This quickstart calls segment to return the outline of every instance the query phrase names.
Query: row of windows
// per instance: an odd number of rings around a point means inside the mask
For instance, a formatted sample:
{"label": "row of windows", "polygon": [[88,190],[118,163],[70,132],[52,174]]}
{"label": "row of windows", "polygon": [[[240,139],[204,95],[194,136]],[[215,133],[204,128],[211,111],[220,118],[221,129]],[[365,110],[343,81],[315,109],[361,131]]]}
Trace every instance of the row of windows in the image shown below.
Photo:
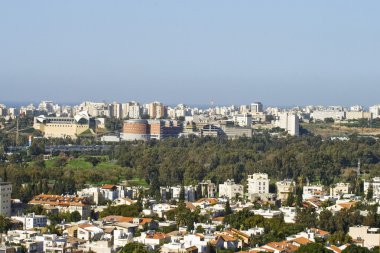
{"label": "row of windows", "polygon": [[49,127],[73,127],[73,125],[49,125]]}

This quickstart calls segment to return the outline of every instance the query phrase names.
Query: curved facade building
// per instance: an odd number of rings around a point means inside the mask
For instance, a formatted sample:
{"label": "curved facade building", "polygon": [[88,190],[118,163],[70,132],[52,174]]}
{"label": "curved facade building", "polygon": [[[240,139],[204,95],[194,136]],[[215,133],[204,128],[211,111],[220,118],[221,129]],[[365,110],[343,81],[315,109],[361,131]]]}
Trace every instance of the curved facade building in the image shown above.
{"label": "curved facade building", "polygon": [[145,141],[149,139],[149,125],[147,120],[141,119],[135,119],[131,120],[128,120],[124,121],[122,138],[125,140],[131,140],[129,141],[136,140],[143,140]]}

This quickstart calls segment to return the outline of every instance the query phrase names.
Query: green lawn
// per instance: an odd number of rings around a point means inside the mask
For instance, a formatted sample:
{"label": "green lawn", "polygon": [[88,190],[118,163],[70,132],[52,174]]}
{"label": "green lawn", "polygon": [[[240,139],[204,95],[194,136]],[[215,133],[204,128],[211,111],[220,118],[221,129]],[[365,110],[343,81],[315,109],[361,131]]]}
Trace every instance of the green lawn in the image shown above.
{"label": "green lawn", "polygon": [[111,162],[107,162],[109,161],[105,162],[102,162],[97,165],[96,168],[107,169],[115,168],[116,167],[120,167],[120,166]]}
{"label": "green lawn", "polygon": [[[77,158],[69,159],[65,167],[65,168],[78,169],[85,169],[94,168],[92,164],[84,159],[86,158],[84,157],[81,157]],[[120,166],[112,162],[105,159],[104,158],[106,157],[103,157],[99,156],[99,158],[103,158],[104,161],[99,163],[95,168],[100,169],[107,169],[120,168]],[[55,161],[58,157],[54,157],[53,159],[45,161],[45,167],[47,168],[51,168],[55,167]],[[30,165],[33,166],[35,162],[30,162]]]}
{"label": "green lawn", "polygon": [[126,181],[128,181],[128,185],[131,186],[142,186],[146,187],[148,186],[147,182],[143,179],[139,178],[134,178],[132,179]]}
{"label": "green lawn", "polygon": [[46,160],[45,163],[45,167],[48,168],[53,168],[54,166],[54,159],[50,160]]}
{"label": "green lawn", "polygon": [[94,166],[89,162],[85,161],[84,159],[78,158],[79,159],[75,159],[69,160],[65,167],[66,168],[80,168],[84,169],[88,168],[92,168]]}

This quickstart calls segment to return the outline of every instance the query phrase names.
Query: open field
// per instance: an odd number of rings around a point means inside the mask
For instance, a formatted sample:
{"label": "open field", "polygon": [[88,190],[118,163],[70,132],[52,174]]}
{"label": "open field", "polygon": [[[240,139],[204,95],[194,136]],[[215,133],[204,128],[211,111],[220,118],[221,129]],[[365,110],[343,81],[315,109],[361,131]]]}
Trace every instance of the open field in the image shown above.
{"label": "open field", "polygon": [[342,136],[348,136],[352,134],[366,135],[377,136],[375,135],[380,135],[380,129],[378,128],[358,128],[352,127],[342,126],[337,123],[338,124],[318,123],[300,123],[303,128],[316,135],[320,135],[323,137]]}

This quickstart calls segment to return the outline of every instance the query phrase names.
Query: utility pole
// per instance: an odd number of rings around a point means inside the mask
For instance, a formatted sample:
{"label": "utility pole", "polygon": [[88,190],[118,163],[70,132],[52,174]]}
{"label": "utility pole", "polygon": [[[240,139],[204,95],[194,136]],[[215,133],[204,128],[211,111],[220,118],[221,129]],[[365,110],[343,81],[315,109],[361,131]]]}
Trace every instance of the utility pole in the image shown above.
{"label": "utility pole", "polygon": [[18,144],[19,134],[19,119],[20,118],[16,117],[16,133],[15,142],[15,146],[19,145]]}

